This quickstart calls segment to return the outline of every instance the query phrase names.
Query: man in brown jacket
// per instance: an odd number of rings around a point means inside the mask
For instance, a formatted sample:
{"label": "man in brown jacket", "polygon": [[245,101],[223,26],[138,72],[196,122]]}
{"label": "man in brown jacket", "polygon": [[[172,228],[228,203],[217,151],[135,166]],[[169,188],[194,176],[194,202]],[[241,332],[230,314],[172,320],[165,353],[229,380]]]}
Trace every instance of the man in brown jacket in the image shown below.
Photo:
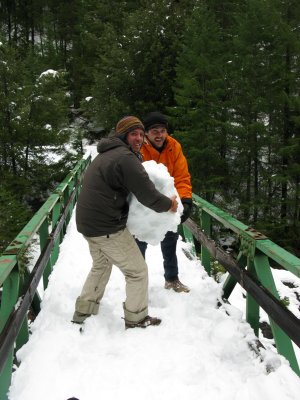
{"label": "man in brown jacket", "polygon": [[77,298],[73,318],[73,322],[81,324],[88,316],[98,313],[100,302],[102,298],[111,273],[112,265],[116,265],[125,276],[126,284],[126,299],[123,304],[125,324],[126,328],[140,327],[144,328],[150,325],[158,325],[162,320],[148,315],[148,272],[146,263],[136,244],[135,240],[126,228],[129,206],[127,199],[129,193],[133,193],[142,204],[157,212],[177,212],[177,202],[175,197],[169,198],[157,191],[135,153],[139,151],[144,139],[144,127],[141,121],[133,116],[127,116],[120,120],[116,127],[116,136],[102,139],[98,146],[98,154],[86,172],[76,208],[76,221],[78,231],[83,234],[88,243],[93,262],[93,266],[87,277],[79,297]]}

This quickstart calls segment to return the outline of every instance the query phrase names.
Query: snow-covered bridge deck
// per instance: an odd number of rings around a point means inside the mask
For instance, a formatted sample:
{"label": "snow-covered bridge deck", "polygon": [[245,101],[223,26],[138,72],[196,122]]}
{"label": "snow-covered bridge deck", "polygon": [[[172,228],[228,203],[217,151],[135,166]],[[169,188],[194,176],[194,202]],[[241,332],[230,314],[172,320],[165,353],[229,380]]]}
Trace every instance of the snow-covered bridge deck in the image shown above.
{"label": "snow-covered bridge deck", "polygon": [[[32,334],[29,341],[17,354],[22,363],[14,373],[9,400],[64,400],[74,397],[80,400],[111,399],[175,400],[180,399],[232,400],[236,399],[265,400],[277,398],[289,400],[299,399],[300,381],[285,359],[270,350],[264,352],[261,360],[250,348],[248,343],[256,341],[250,326],[243,321],[241,312],[236,308],[227,304],[217,307],[221,286],[208,276],[197,259],[188,259],[184,252],[190,245],[179,241],[178,258],[180,266],[180,279],[192,288],[189,294],[178,294],[164,289],[162,259],[159,246],[148,246],[147,261],[149,268],[149,314],[163,318],[160,327],[124,330],[122,303],[125,297],[125,284],[123,276],[118,269],[114,268],[101,305],[99,314],[87,320],[84,333],[79,333],[78,326],[71,323],[74,304],[91,265],[87,244],[77,231],[73,217],[68,227],[68,231],[60,249],[60,255],[50,279],[49,285],[44,294],[41,311],[31,326]],[[270,365],[274,372],[266,372]]]}

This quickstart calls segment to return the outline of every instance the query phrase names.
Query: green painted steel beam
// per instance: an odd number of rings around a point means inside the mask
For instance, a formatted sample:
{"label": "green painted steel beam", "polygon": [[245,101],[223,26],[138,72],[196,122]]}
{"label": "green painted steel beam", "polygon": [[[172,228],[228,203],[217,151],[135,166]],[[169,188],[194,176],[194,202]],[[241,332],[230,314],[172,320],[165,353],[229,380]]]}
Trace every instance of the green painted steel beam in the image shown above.
{"label": "green painted steel beam", "polygon": [[0,285],[1,287],[17,263],[17,257],[14,255],[5,255],[0,257]]}
{"label": "green painted steel beam", "polygon": [[[201,228],[205,233],[209,238],[211,235],[212,225],[211,216],[204,210],[202,210],[201,217]],[[212,258],[209,252],[206,248],[206,247],[201,244],[201,262],[205,269],[209,276],[210,274],[211,276],[211,260]]]}
{"label": "green painted steel beam", "polygon": [[[259,321],[260,309],[259,305],[253,296],[251,296],[247,291],[246,298],[246,319],[249,324],[250,324],[254,332],[257,337],[259,336]],[[250,261],[247,269],[256,279],[257,277],[254,264],[254,263]]]}
{"label": "green painted steel beam", "polygon": [[[199,207],[224,226],[239,235],[244,244],[248,237],[249,243],[249,252],[252,253],[257,249],[259,250],[271,259],[298,277],[300,277],[300,259],[279,246],[260,233],[239,221],[227,213],[221,210],[195,194],[193,194],[193,200]],[[253,244],[251,249],[251,240]]]}
{"label": "green painted steel beam", "polygon": [[18,300],[20,289],[20,278],[17,270],[13,270],[5,281],[2,288],[1,304],[0,311],[0,330],[1,332],[6,323],[8,319],[11,312],[13,311],[14,307]]}
{"label": "green painted steel beam", "polygon": [[225,212],[198,196],[194,194],[193,195],[193,199],[196,204],[215,219],[222,223],[224,226],[230,229],[238,234],[243,230],[245,230],[249,227],[233,217],[229,214]]}
{"label": "green painted steel beam", "polygon": [[[222,297],[228,300],[235,287],[237,283],[237,280],[229,273],[223,285],[223,295]],[[239,265],[242,269],[245,269],[247,265],[247,260],[244,255],[240,252],[237,258],[237,261]]]}
{"label": "green painted steel beam", "polygon": [[0,374],[0,384],[1,382],[0,389],[0,400],[7,400],[8,398],[8,391],[11,384],[11,378],[13,366],[13,362],[14,354],[13,348],[9,351],[9,356],[8,356],[4,367],[2,372]]}
{"label": "green painted steel beam", "polygon": [[259,240],[256,244],[257,249],[261,251],[270,258],[275,261],[282,266],[287,270],[291,272],[296,276],[300,277],[300,259],[295,256],[279,246],[270,240]]}

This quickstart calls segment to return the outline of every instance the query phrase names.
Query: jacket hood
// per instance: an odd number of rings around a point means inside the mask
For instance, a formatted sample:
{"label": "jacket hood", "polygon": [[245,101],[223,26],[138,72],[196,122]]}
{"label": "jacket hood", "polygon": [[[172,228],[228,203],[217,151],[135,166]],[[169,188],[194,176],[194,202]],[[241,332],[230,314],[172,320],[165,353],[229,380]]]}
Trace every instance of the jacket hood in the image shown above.
{"label": "jacket hood", "polygon": [[103,153],[117,147],[125,147],[129,148],[129,146],[124,143],[119,137],[111,137],[107,138],[102,138],[97,146],[97,149],[98,153]]}

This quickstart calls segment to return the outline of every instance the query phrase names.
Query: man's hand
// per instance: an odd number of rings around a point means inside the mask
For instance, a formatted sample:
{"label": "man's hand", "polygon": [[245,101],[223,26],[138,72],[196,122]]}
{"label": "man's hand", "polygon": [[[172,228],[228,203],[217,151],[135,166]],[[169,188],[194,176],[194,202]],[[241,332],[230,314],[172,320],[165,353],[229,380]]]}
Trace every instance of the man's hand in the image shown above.
{"label": "man's hand", "polygon": [[181,202],[182,200],[183,209],[183,213],[181,217],[181,223],[185,222],[189,217],[191,213],[192,209],[192,199],[182,199]]}
{"label": "man's hand", "polygon": [[169,210],[170,211],[175,213],[176,212],[178,207],[178,203],[176,199],[176,196],[175,195],[170,198],[172,202],[172,204]]}

